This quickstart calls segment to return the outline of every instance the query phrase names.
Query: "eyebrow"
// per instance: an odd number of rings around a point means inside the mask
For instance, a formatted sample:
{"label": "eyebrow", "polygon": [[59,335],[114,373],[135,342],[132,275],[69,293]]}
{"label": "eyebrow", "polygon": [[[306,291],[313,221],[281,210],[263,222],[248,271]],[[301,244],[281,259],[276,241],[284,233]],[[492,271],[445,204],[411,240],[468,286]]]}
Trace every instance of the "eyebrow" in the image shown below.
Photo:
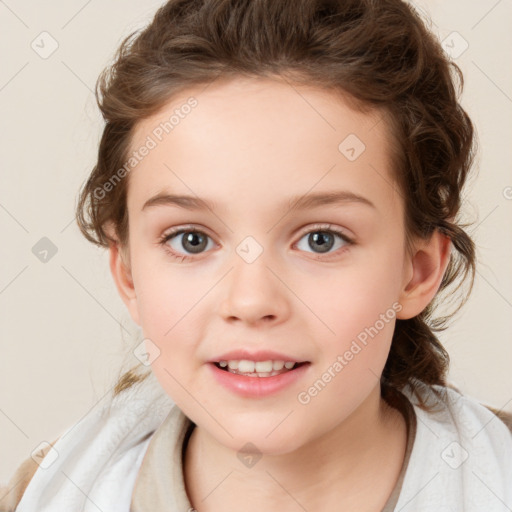
{"label": "eyebrow", "polygon": [[[344,204],[357,203],[376,209],[376,206],[368,199],[362,196],[349,191],[330,191],[328,192],[321,192],[292,197],[287,204],[288,209],[292,211],[316,208],[325,205],[335,204],[340,205]],[[145,202],[141,211],[147,210],[149,208],[159,206],[175,206],[190,210],[216,210],[217,206],[215,202],[197,197],[185,195],[175,195],[162,192],[152,197]]]}

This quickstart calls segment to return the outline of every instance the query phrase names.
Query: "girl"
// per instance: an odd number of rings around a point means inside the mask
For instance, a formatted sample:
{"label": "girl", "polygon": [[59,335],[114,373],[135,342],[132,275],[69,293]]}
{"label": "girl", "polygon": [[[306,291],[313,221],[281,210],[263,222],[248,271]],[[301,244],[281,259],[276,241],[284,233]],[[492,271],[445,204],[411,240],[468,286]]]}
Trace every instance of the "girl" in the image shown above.
{"label": "girl", "polygon": [[169,0],[145,30],[124,40],[113,64],[98,78],[97,99],[106,122],[95,167],[81,193],[77,210],[78,225],[88,240],[109,249],[111,270],[118,292],[145,339],[133,350],[139,364],[120,378],[112,397],[21,466],[11,480],[2,511],[233,511],[237,510],[502,511],[512,508],[512,440],[510,418],[447,386],[448,355],[435,334],[448,318],[434,317],[435,306],[447,292],[456,293],[468,279],[472,285],[475,266],[474,244],[458,220],[462,192],[474,155],[473,125],[457,99],[455,79],[463,77],[411,6],[399,0]]}

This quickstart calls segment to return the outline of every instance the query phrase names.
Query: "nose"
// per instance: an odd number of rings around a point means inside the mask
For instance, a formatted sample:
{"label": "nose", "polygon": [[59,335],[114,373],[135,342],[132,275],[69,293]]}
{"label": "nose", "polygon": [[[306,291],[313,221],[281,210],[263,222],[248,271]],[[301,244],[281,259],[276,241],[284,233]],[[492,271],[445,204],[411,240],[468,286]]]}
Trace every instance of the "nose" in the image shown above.
{"label": "nose", "polygon": [[239,322],[251,325],[266,324],[270,323],[277,324],[286,321],[290,313],[290,306],[285,285],[274,270],[267,265],[261,256],[256,261],[249,263],[242,260],[236,261],[233,269],[226,278],[226,282],[224,287],[225,293],[220,301],[219,312],[223,319],[231,323]]}

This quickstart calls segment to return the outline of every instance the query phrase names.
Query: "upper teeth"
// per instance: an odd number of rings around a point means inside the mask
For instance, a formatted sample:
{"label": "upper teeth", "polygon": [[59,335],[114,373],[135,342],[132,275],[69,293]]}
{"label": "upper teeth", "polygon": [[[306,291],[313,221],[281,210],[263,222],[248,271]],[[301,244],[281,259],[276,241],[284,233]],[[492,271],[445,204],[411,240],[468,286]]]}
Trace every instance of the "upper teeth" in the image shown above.
{"label": "upper teeth", "polygon": [[287,369],[292,369],[296,362],[287,361],[287,362],[276,360],[278,361],[267,360],[269,361],[258,361],[258,362],[247,360],[235,360],[225,361],[219,361],[219,366],[224,367],[228,366],[230,369],[245,373],[260,372],[268,372],[281,370],[284,366]]}

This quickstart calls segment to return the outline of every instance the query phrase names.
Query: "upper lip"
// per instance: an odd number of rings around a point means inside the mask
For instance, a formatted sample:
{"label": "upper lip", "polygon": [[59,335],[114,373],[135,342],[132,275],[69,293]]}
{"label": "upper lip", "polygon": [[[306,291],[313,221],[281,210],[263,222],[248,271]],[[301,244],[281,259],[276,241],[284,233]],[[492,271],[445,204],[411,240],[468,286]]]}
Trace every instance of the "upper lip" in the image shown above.
{"label": "upper lip", "polygon": [[253,352],[242,349],[238,349],[227,352],[207,362],[216,363],[222,361],[238,360],[263,361],[273,360],[274,361],[282,361],[286,362],[289,361],[299,363],[307,361],[270,350],[260,350]]}

